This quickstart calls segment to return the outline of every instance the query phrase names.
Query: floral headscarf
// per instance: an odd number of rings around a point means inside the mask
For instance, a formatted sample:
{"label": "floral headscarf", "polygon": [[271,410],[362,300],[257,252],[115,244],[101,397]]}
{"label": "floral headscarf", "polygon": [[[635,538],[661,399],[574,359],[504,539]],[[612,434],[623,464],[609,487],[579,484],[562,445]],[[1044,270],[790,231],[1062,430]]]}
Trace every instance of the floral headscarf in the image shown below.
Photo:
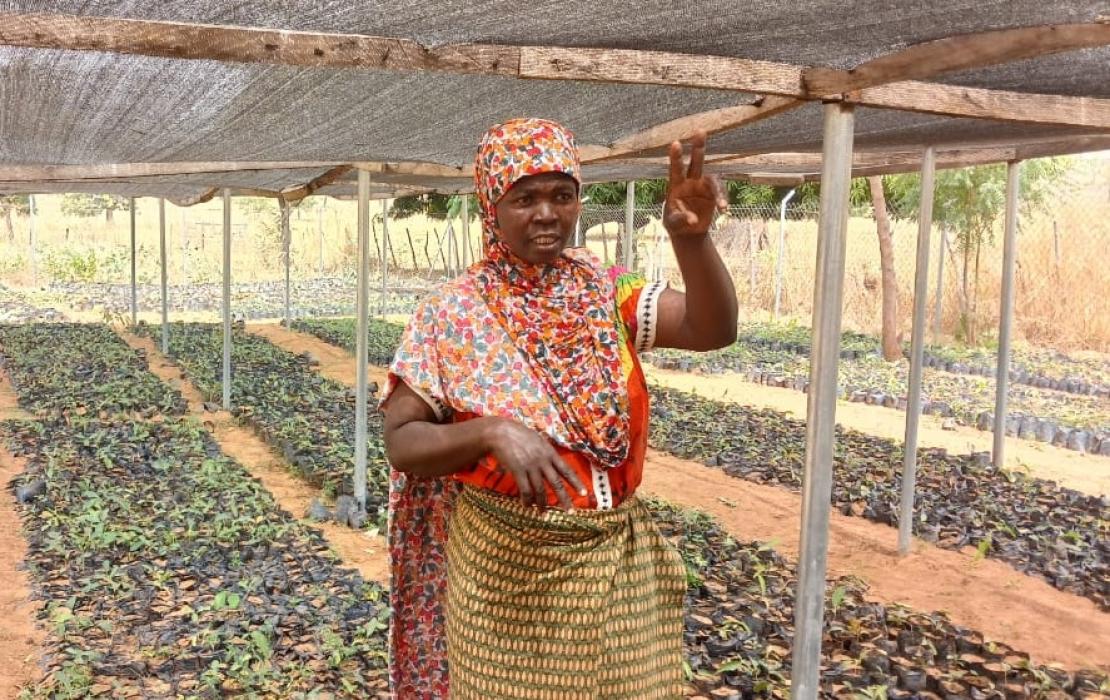
{"label": "floral headscarf", "polygon": [[482,297],[546,391],[573,442],[565,447],[592,455],[601,466],[616,467],[627,458],[628,440],[627,391],[621,372],[618,334],[614,320],[611,285],[594,258],[581,252],[562,254],[551,266],[531,265],[514,256],[501,238],[496,211],[497,202],[522,178],[545,173],[564,173],[580,183],[581,167],[573,133],[554,122],[540,119],[516,119],[489,129],[482,140],[475,164],[475,184],[482,215],[486,257],[475,273]]}
{"label": "floral headscarf", "polygon": [[564,173],[580,182],[580,162],[572,133],[554,122],[538,119],[518,119],[490,128],[481,141],[475,166],[475,182],[483,223],[485,258],[424,302],[413,315],[391,371],[441,411],[451,410],[467,414],[513,418],[546,435],[559,445],[589,456],[601,468],[619,467],[628,455],[628,395],[621,368],[619,332],[614,312],[614,283],[596,258],[582,249],[569,249],[550,265],[532,265],[516,257],[501,239],[495,205],[519,179],[545,173]]}

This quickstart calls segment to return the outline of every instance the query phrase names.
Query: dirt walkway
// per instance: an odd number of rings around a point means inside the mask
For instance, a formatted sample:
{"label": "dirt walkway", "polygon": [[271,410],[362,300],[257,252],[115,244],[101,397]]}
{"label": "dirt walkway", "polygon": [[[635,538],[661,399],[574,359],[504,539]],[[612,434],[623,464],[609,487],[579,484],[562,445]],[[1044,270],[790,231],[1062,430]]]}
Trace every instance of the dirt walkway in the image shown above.
{"label": "dirt walkway", "polygon": [[[1091,455],[1017,438],[1006,438],[1006,463],[1011,468],[1028,468],[1032,475],[1094,495],[1110,494],[1110,457]],[[695,393],[706,398],[734,401],[784,412],[803,419],[806,412],[807,394],[790,389],[764,386],[746,381],[737,374],[704,375],[655,369],[648,367],[648,377],[662,385]],[[905,413],[892,409],[841,401],[837,405],[836,420],[840,425],[873,435],[893,439],[900,443],[904,441]],[[944,448],[955,454],[977,451],[992,451],[992,433],[961,426],[951,431],[941,429],[942,419],[926,415],[920,421],[919,446]]]}
{"label": "dirt walkway", "polygon": [[[191,413],[204,421],[225,453],[239,462],[272,494],[280,506],[298,518],[302,517],[312,500],[319,495],[319,490],[298,479],[280,457],[254,432],[238,425],[230,414],[224,411],[208,412],[204,410],[202,396],[194,386],[182,377],[182,370],[158,351],[153,340],[139,337],[117,329],[120,336],[133,347],[145,350],[152,373],[179,390],[188,402]],[[388,575],[384,538],[331,523],[311,523],[312,527],[319,529],[344,564],[357,569],[365,578],[387,583]]]}
{"label": "dirt walkway", "polygon": [[[308,351],[321,362],[315,369],[323,376],[351,387],[355,384],[356,369],[353,355],[310,334],[289,330],[278,324],[247,324],[247,331],[264,338],[288,351],[299,354]],[[370,382],[377,382],[384,388],[386,377],[385,369],[370,364],[368,374]]]}
{"label": "dirt walkway", "polygon": [[[0,698],[16,698],[22,687],[32,684],[42,675],[37,662],[46,634],[35,624],[35,614],[40,605],[30,599],[30,578],[22,568],[26,559],[27,549],[13,492],[8,487],[9,482],[24,470],[24,462],[14,456],[0,444],[0,545],[0,618],[3,622],[0,626]],[[29,418],[30,416],[17,407],[15,394],[6,376],[0,372],[0,420]]]}
{"label": "dirt walkway", "polygon": [[[1100,612],[1091,600],[1059,591],[1043,581],[1023,575],[1002,562],[976,558],[974,550],[956,552],[917,542],[914,553],[903,560],[896,556],[896,530],[858,518],[834,515],[830,529],[829,574],[858,576],[870,585],[869,597],[885,603],[898,602],[923,611],[945,610],[954,622],[977,630],[990,638],[1031,654],[1039,662],[1060,664],[1068,668],[1099,667],[1110,671],[1110,615]],[[754,484],[701,465],[652,451],[645,469],[644,490],[679,505],[701,509],[717,517],[730,533],[741,539],[773,542],[776,551],[796,559],[800,524],[800,496],[784,489]],[[247,328],[294,352],[311,351],[321,362],[319,371],[350,386],[354,380],[352,355],[310,335],[287,331],[281,327],[260,325]]]}
{"label": "dirt walkway", "polygon": [[[917,610],[946,612],[955,623],[980,631],[987,637],[1031,654],[1040,663],[1058,663],[1068,668],[1097,667],[1110,671],[1110,614],[1102,613],[1091,600],[1057,590],[1039,579],[1023,575],[1000,561],[976,558],[973,548],[958,553],[915,541],[914,553],[904,559],[896,556],[896,529],[834,512],[829,527],[829,575],[855,575],[869,583],[868,597],[886,603],[902,603]],[[644,490],[678,505],[702,509],[719,519],[728,531],[740,539],[772,542],[776,550],[792,559],[798,556],[801,503],[800,495],[775,487],[761,485],[728,476],[725,472],[652,451],[645,469]]]}

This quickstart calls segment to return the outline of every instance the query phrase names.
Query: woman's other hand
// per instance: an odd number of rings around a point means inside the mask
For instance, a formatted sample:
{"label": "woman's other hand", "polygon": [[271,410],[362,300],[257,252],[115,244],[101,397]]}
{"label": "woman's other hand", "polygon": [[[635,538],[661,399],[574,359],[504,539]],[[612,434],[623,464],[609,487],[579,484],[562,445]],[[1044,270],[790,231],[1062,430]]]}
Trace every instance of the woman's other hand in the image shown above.
{"label": "woman's other hand", "polygon": [[575,473],[558,454],[549,439],[518,422],[507,419],[499,419],[490,426],[489,442],[490,452],[497,460],[500,466],[512,474],[518,486],[522,504],[535,506],[543,508],[547,506],[547,485],[551,486],[563,507],[568,510],[574,506],[567,485],[581,495],[585,495],[587,491]]}

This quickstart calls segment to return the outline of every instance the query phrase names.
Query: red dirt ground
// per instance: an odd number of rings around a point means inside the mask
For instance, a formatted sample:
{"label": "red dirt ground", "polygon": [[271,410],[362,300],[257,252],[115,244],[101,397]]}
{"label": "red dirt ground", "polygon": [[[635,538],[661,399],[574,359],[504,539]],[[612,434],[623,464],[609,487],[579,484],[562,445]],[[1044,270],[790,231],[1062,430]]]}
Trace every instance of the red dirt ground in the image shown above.
{"label": "red dirt ground", "polygon": [[[37,662],[45,635],[35,622],[35,614],[40,605],[30,599],[30,582],[27,573],[20,568],[26,559],[26,544],[21,531],[21,524],[14,495],[7,487],[8,482],[24,470],[24,464],[0,445],[0,565],[0,641],[0,698],[15,698],[22,687],[32,685],[40,675]],[[14,393],[5,375],[0,372],[0,419],[28,418],[27,414],[17,407]]]}

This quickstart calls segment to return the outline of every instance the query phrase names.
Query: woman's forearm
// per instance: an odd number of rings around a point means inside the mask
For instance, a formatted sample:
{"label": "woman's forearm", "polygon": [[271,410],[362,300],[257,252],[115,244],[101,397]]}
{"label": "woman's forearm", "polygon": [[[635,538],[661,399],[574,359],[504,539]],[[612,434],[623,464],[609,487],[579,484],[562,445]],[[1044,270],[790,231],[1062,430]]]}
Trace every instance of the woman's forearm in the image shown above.
{"label": "woman's forearm", "polygon": [[686,303],[681,333],[692,350],[711,350],[727,346],[736,340],[738,309],[733,282],[709,235],[697,236],[672,236],[672,242],[676,258],[685,286]]}
{"label": "woman's forearm", "polygon": [[411,421],[394,428],[387,427],[384,438],[389,460],[395,469],[418,476],[427,477],[439,477],[449,475],[473,465],[492,451],[493,433],[500,419],[483,417],[455,424],[444,424],[422,421]]}

